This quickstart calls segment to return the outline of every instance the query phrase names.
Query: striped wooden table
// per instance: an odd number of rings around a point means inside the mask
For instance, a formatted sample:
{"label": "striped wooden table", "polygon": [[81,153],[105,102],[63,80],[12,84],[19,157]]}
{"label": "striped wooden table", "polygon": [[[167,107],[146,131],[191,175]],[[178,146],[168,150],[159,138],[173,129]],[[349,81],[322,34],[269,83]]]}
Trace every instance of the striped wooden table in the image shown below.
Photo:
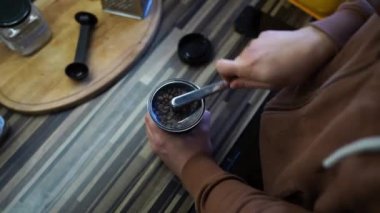
{"label": "striped wooden table", "polygon": [[[273,16],[285,17],[288,23],[296,27],[303,25],[299,20],[305,17],[302,13],[296,11],[289,15],[292,6],[285,1],[234,0],[229,1],[219,0],[163,0],[164,9],[162,22],[155,40],[142,59],[112,88],[88,102],[69,110],[54,114],[35,116],[23,115],[0,107],[0,114],[6,118],[12,128],[10,137],[1,144],[0,161],[0,212],[7,212],[186,212],[191,211],[193,201],[182,187],[180,183],[152,152],[147,144],[143,118],[146,112],[146,100],[152,90],[161,82],[170,78],[184,78],[201,86],[214,81],[218,80],[213,63],[199,68],[191,68],[180,62],[176,53],[176,46],[179,39],[184,35],[191,32],[200,32],[209,37],[215,49],[216,58],[233,57],[239,53],[248,40],[233,31],[233,22],[241,10],[248,4],[257,6],[267,13]],[[207,98],[207,107],[212,113],[212,140],[215,147],[215,157],[219,163],[223,160],[268,93],[264,90],[244,90],[230,91]]]}

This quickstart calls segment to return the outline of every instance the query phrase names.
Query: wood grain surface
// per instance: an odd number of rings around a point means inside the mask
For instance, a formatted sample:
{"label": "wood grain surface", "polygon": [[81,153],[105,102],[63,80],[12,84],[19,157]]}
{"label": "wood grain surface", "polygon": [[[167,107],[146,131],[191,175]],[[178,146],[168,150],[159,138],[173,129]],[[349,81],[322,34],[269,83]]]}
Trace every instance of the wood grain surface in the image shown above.
{"label": "wood grain surface", "polygon": [[[234,31],[233,22],[246,5],[255,5],[267,14],[296,27],[302,26],[307,20],[302,12],[296,9],[286,1],[270,0],[261,1],[255,0],[163,0],[162,21],[152,44],[143,55],[116,84],[100,95],[82,104],[64,111],[39,115],[25,115],[0,106],[0,113],[9,123],[11,130],[8,138],[0,143],[0,212],[32,213],[47,212],[129,212],[133,213],[148,212],[193,212],[193,200],[185,191],[178,180],[152,152],[147,142],[144,123],[147,98],[155,87],[163,81],[172,78],[181,78],[202,86],[220,79],[214,68],[214,62],[197,68],[187,66],[178,59],[176,48],[179,39],[188,33],[199,32],[211,39],[215,53],[215,60],[219,58],[234,58],[250,40]],[[206,98],[206,107],[211,113],[211,138],[214,149],[214,157],[218,163],[229,164],[233,163],[228,154],[268,93],[266,90],[251,89],[253,90],[227,90]],[[70,0],[56,0],[61,3]]]}
{"label": "wood grain surface", "polygon": [[[161,12],[161,0],[155,1],[147,18],[143,20],[137,20],[113,15],[106,13],[102,10],[100,0],[49,0],[38,0],[34,3],[41,10],[51,29],[53,34],[51,41],[40,51],[28,57],[21,56],[7,49],[4,45],[0,45],[0,103],[13,110],[29,113],[42,113],[59,110],[79,104],[102,91],[108,88],[127,72],[128,68],[143,52],[153,37],[159,24]],[[84,81],[80,82],[74,81],[66,76],[64,70],[67,65],[73,62],[80,28],[79,24],[75,21],[74,16],[78,11],[86,11],[94,14],[98,17],[98,22],[92,36],[87,63],[90,71],[89,77]]]}

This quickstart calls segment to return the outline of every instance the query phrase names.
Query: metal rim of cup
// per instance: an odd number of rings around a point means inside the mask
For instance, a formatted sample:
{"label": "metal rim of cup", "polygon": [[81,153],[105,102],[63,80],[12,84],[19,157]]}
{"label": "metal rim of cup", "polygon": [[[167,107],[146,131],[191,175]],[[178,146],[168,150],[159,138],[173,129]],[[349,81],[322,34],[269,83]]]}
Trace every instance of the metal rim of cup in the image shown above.
{"label": "metal rim of cup", "polygon": [[204,99],[201,100],[201,104],[200,109],[201,107],[201,112],[199,118],[197,118],[195,122],[187,127],[182,129],[176,129],[168,128],[160,123],[154,114],[153,109],[153,100],[157,93],[161,89],[171,84],[183,84],[191,87],[195,89],[199,89],[200,87],[188,81],[181,79],[171,79],[161,83],[152,93],[149,99],[147,104],[148,112],[152,119],[158,127],[168,132],[176,133],[180,133],[188,131],[195,127],[200,122],[205,110],[205,103]]}

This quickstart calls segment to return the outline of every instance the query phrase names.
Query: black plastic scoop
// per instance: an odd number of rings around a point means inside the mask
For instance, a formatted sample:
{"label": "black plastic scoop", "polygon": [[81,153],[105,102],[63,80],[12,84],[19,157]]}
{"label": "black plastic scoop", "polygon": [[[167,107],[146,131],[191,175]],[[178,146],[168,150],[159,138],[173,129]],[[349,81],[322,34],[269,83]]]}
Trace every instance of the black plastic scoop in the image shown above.
{"label": "black plastic scoop", "polygon": [[97,22],[96,16],[88,12],[78,12],[75,16],[76,21],[80,24],[80,33],[76,49],[76,53],[75,57],[74,62],[68,65],[65,70],[66,75],[72,79],[78,81],[80,81],[84,79],[88,76],[89,70],[86,64],[87,55],[91,37],[92,32]]}

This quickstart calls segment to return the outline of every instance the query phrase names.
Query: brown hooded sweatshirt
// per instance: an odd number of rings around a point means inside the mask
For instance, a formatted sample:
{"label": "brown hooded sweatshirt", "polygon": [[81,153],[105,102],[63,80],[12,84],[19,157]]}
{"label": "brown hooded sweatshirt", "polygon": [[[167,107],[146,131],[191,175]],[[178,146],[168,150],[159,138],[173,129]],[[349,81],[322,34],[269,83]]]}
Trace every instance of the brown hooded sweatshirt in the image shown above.
{"label": "brown hooded sweatshirt", "polygon": [[[284,89],[266,105],[261,121],[260,147],[264,186],[264,191],[257,190],[247,185],[239,178],[220,169],[216,163],[207,156],[197,155],[187,162],[180,177],[185,187],[194,198],[198,212],[301,212],[305,211],[326,212],[380,212],[380,138],[372,138],[372,143],[367,143],[366,138],[380,135],[380,18],[366,1],[351,1],[342,5],[335,14],[312,25],[326,33],[337,45],[339,53],[312,78],[303,85]],[[373,0],[370,4],[374,5],[377,1]]]}

